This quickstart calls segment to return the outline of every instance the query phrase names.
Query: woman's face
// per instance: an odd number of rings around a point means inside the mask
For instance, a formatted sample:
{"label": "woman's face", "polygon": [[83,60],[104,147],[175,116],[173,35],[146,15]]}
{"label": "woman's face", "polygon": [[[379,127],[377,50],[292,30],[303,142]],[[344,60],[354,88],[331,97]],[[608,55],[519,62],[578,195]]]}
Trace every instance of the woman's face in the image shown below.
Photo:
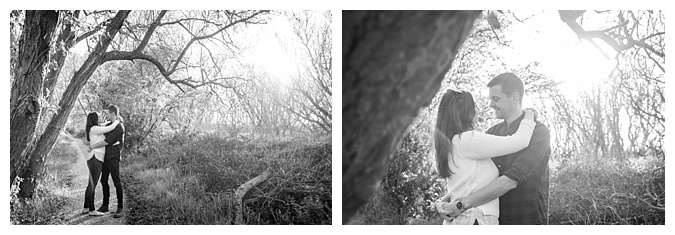
{"label": "woman's face", "polygon": [[101,124],[104,122],[105,122],[105,115],[101,112],[97,112],[98,118],[98,123]]}

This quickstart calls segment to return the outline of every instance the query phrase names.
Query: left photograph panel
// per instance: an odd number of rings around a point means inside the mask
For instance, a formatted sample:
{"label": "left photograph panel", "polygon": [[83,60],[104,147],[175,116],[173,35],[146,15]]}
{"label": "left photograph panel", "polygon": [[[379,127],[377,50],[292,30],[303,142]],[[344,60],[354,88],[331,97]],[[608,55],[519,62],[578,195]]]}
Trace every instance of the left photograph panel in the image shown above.
{"label": "left photograph panel", "polygon": [[50,224],[55,225],[97,224],[116,225],[201,225],[332,224],[332,11],[209,10],[205,11],[46,10],[38,11],[12,10],[10,17],[10,225]]}

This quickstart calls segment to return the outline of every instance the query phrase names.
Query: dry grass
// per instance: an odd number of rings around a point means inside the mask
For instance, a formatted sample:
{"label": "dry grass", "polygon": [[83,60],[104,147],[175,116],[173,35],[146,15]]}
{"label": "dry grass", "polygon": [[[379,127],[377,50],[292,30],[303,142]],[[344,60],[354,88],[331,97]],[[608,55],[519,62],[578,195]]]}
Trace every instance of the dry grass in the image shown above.
{"label": "dry grass", "polygon": [[[549,224],[665,224],[665,170],[663,156],[657,157],[653,156],[649,158],[634,159],[620,163],[608,161],[569,161],[562,164],[554,161],[550,180],[549,217]],[[419,220],[412,218],[404,218],[392,204],[387,202],[387,192],[380,191],[369,203],[362,207],[352,220],[351,224],[442,224],[441,219]],[[429,215],[432,219],[436,215]]]}
{"label": "dry grass", "polygon": [[272,177],[251,190],[245,202],[245,221],[249,224],[331,224],[331,160],[330,139],[315,140],[305,139],[261,139],[253,141],[234,138],[222,138],[214,135],[198,136],[179,136],[149,145],[129,158],[127,165],[123,170],[130,176],[127,185],[131,211],[127,219],[133,224],[233,224],[236,218],[234,192],[238,186],[255,177],[268,168],[273,170]]}
{"label": "dry grass", "polygon": [[69,191],[70,179],[69,174],[70,168],[70,164],[76,161],[77,154],[74,149],[70,148],[69,144],[59,138],[48,156],[44,171],[44,178],[40,180],[34,198],[26,200],[20,199],[16,197],[16,187],[12,187],[10,198],[10,224],[51,224],[58,223],[59,219],[59,212],[67,205],[68,199],[65,195]]}
{"label": "dry grass", "polygon": [[617,163],[602,161],[587,163],[576,162],[565,165],[552,174],[550,204],[550,215],[549,219],[551,224],[665,224],[665,210],[657,209],[665,204],[665,169],[662,161],[647,161],[645,164]]}
{"label": "dry grass", "polygon": [[359,209],[357,213],[351,220],[349,224],[356,225],[388,225],[405,224],[406,218],[386,199],[386,196],[383,190],[379,190],[375,197],[368,203]]}

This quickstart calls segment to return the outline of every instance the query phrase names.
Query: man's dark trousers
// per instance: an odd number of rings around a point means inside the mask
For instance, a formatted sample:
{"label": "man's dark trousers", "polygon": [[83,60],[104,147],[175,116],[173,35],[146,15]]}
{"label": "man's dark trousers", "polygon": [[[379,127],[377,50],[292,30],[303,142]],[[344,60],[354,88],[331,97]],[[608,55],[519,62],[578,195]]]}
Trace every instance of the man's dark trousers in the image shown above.
{"label": "man's dark trousers", "polygon": [[[120,156],[119,151],[114,151],[118,154],[110,154],[116,156],[109,156],[108,151],[106,151],[105,159],[103,165],[102,169],[101,182],[103,193],[103,206],[109,206],[110,189],[108,181],[108,176],[111,175],[113,180],[114,185],[116,189],[116,193],[118,205],[118,209],[123,207],[123,188],[120,177],[119,165],[120,161]],[[119,146],[114,146],[111,148],[119,148]]]}

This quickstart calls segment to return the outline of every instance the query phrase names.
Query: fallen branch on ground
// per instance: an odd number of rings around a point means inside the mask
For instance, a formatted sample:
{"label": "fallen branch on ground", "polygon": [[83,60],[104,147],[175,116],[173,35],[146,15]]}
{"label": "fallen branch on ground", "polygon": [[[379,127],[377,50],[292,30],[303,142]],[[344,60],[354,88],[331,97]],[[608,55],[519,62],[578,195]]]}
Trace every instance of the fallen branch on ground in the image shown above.
{"label": "fallen branch on ground", "polygon": [[236,207],[237,211],[236,224],[244,224],[243,217],[243,211],[245,196],[252,188],[268,179],[272,173],[269,167],[262,173],[256,177],[252,179],[238,187],[235,193],[236,199]]}

